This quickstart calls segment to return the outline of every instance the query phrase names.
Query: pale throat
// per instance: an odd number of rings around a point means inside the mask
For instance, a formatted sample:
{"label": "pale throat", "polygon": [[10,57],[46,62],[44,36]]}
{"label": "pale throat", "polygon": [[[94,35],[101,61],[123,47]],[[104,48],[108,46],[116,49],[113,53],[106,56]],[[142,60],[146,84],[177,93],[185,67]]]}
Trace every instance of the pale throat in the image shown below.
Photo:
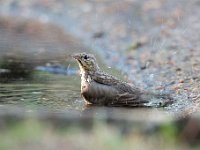
{"label": "pale throat", "polygon": [[92,81],[91,76],[90,72],[89,74],[90,71],[87,71],[84,69],[83,68],[80,64],[80,70],[81,80],[81,84],[84,85],[86,83],[90,83]]}

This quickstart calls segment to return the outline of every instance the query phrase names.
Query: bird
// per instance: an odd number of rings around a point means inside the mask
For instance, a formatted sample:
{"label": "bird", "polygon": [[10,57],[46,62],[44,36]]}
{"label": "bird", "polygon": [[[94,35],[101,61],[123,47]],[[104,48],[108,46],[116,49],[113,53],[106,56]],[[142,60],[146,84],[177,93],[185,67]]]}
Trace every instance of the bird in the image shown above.
{"label": "bird", "polygon": [[81,83],[81,95],[84,99],[87,105],[94,105],[107,106],[130,107],[147,107],[152,106],[151,100],[156,98],[159,102],[153,105],[158,106],[164,106],[170,102],[171,102],[171,97],[167,94],[158,94],[142,90],[142,89],[138,88],[135,84],[131,84],[121,80],[109,74],[108,74],[101,70],[97,63],[97,61],[94,55],[86,53],[76,53],[71,56],[78,62],[78,64],[80,69]]}

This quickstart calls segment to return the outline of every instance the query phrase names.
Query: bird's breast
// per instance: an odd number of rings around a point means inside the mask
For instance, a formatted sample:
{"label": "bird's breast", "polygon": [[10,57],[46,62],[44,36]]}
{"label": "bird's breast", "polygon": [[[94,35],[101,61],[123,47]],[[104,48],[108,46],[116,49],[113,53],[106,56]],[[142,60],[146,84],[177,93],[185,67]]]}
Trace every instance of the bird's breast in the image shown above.
{"label": "bird's breast", "polygon": [[93,103],[93,100],[92,100],[94,97],[93,98],[92,93],[91,89],[92,89],[91,85],[87,82],[81,82],[81,94],[87,103]]}
{"label": "bird's breast", "polygon": [[105,85],[97,83],[98,82],[93,81],[91,82],[82,82],[81,89],[81,93],[85,100],[90,103],[97,104],[103,104],[108,103],[106,102],[112,99],[116,96],[118,92],[115,90],[117,89],[115,89],[110,86]]}

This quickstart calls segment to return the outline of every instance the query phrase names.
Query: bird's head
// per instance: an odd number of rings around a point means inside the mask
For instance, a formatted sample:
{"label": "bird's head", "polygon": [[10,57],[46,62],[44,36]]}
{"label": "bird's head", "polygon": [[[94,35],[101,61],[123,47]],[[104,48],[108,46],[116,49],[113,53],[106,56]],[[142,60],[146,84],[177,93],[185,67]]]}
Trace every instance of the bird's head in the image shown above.
{"label": "bird's head", "polygon": [[94,55],[85,53],[76,53],[78,54],[74,54],[72,57],[76,59],[79,65],[81,71],[88,72],[94,72],[98,70],[99,69],[98,65],[96,61],[96,57],[95,59]]}

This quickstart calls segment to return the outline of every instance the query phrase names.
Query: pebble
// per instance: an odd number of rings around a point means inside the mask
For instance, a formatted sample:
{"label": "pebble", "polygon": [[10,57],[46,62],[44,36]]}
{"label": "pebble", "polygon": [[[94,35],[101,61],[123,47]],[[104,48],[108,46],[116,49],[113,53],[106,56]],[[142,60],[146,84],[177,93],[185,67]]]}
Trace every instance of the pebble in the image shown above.
{"label": "pebble", "polygon": [[180,79],[179,82],[180,83],[184,83],[184,79]]}

